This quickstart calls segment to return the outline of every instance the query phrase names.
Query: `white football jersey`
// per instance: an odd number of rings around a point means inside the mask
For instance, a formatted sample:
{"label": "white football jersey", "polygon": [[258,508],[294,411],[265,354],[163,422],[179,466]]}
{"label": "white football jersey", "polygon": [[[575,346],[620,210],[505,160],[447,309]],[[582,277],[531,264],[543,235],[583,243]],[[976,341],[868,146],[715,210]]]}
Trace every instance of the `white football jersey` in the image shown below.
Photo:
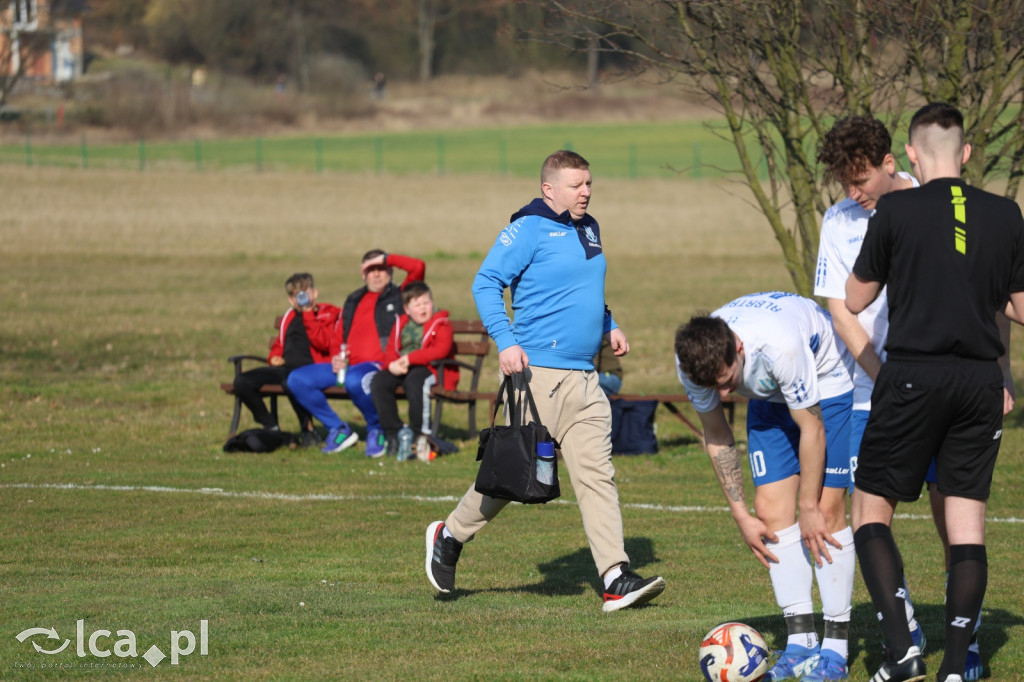
{"label": "white football jersey", "polygon": [[[814,294],[821,297],[846,300],[846,283],[860,250],[871,214],[854,200],[848,198],[828,208],[823,218],[819,244]],[[884,363],[886,355],[884,350],[888,329],[888,311],[886,293],[884,287],[876,300],[856,317],[867,333],[874,349]],[[854,392],[854,410],[869,410],[874,382],[856,362],[853,370]],[[912,181],[915,188],[920,184],[910,173],[900,172],[898,176]]]}
{"label": "white football jersey", "polygon": [[[779,292],[764,292],[741,297],[713,312],[711,316],[723,319],[742,342],[745,356],[742,383],[735,392],[743,397],[785,403],[792,409],[805,409],[825,399],[842,395],[852,389],[851,369],[852,359],[833,329],[830,315],[813,301],[791,293]],[[677,374],[697,412],[709,412],[721,403],[717,389],[697,386],[682,372],[677,360]]]}

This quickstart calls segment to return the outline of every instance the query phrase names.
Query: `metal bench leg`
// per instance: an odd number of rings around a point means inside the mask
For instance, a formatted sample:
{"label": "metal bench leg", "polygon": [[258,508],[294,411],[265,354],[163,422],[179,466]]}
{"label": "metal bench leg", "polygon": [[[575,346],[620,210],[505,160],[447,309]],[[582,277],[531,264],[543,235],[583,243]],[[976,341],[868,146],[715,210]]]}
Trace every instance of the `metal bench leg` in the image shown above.
{"label": "metal bench leg", "polygon": [[469,434],[471,438],[477,436],[478,432],[476,426],[476,400],[471,400],[468,405],[468,418]]}
{"label": "metal bench leg", "polygon": [[685,416],[672,402],[666,401],[662,401],[661,404],[665,406],[668,410],[684,423],[703,443],[704,440],[704,435],[700,428]]}
{"label": "metal bench leg", "polygon": [[441,422],[443,407],[443,400],[436,398],[434,400],[434,414],[431,423],[431,433],[436,438],[440,437],[439,433]]}
{"label": "metal bench leg", "polygon": [[241,399],[236,394],[234,401],[234,406],[232,419],[230,424],[228,437],[230,438],[236,434],[239,425],[241,413],[242,403]]}

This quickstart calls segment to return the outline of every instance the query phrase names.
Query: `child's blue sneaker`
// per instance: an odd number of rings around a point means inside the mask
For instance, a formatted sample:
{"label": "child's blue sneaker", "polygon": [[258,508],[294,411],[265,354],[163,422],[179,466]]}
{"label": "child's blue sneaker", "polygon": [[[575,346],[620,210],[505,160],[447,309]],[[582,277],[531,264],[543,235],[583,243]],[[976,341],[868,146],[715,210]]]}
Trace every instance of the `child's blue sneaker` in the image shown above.
{"label": "child's blue sneaker", "polygon": [[386,439],[383,432],[378,429],[370,429],[367,436],[365,456],[371,458],[378,458],[384,456],[386,452]]}
{"label": "child's blue sneaker", "polygon": [[789,644],[763,678],[767,682],[774,682],[780,680],[798,679],[811,670],[816,663],[820,654],[820,648],[816,647],[812,649],[793,644]]}
{"label": "child's blue sneaker", "polygon": [[830,649],[823,649],[815,665],[801,678],[803,682],[819,682],[843,680],[848,680],[849,674],[846,659],[837,652]]}
{"label": "child's blue sneaker", "polygon": [[347,424],[343,423],[340,427],[330,429],[326,439],[326,443],[322,449],[323,453],[334,453],[339,452],[349,447],[358,441],[358,436]]}

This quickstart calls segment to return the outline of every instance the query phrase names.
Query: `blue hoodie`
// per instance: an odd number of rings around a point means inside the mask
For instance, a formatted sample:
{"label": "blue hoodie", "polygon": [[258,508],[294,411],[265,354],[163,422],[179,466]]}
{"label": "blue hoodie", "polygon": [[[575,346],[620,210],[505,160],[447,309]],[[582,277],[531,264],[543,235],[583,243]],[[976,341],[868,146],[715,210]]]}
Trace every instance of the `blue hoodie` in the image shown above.
{"label": "blue hoodie", "polygon": [[[606,267],[597,220],[587,214],[575,224],[567,211],[559,215],[538,197],[511,217],[512,222],[500,233],[475,278],[472,290],[480,318],[500,351],[517,344],[526,352],[532,365],[554,368],[592,370],[594,357],[600,348],[602,336],[617,326],[605,304],[604,289]],[[510,288],[514,322],[508,318],[503,298],[504,288]]]}

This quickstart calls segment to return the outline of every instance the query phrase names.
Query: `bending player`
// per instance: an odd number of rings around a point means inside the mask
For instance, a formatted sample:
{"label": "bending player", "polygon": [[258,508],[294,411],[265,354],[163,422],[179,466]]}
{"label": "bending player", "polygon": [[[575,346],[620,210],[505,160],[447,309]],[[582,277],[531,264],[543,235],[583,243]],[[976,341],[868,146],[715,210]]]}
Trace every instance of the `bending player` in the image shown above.
{"label": "bending player", "polygon": [[[846,679],[850,614],[855,566],[853,535],[846,518],[846,493],[850,484],[849,421],[852,402],[851,358],[835,334],[829,314],[812,301],[790,293],[770,292],[744,296],[709,314],[695,316],[677,331],[675,348],[679,377],[702,421],[708,453],[743,539],[769,572],[775,595],[787,623],[787,648],[766,675],[765,680],[801,679],[814,681]],[[748,452],[755,490],[754,517],[749,512],[743,489],[740,457],[720,399],[731,391],[751,399],[747,414]],[[812,588],[816,573],[822,604],[825,636],[819,641],[815,627]]]}

